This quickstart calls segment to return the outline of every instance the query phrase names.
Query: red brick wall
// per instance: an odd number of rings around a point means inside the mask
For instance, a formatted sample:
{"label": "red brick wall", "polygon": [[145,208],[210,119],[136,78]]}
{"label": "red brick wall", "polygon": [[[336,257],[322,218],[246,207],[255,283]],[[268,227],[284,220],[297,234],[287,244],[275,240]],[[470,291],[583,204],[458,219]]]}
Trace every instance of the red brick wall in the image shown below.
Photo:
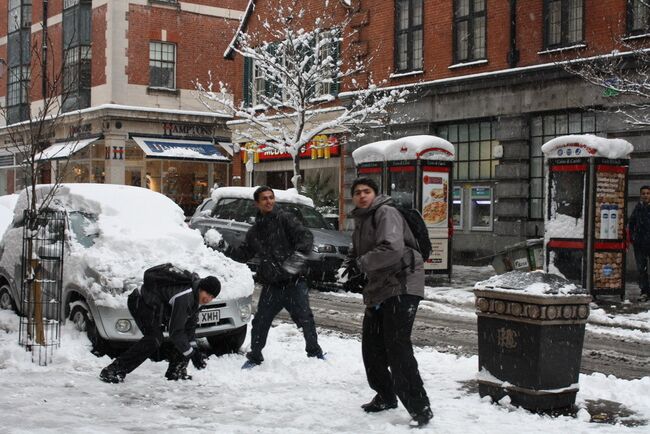
{"label": "red brick wall", "polygon": [[167,30],[167,41],[177,44],[176,86],[180,89],[193,89],[192,80],[198,79],[205,83],[208,71],[212,71],[215,81],[231,82],[242,76],[240,62],[228,62],[223,58],[223,54],[231,40],[240,21],[183,12],[173,9],[147,6],[129,5],[128,54],[127,81],[131,84],[149,85],[149,41],[161,41],[162,29]]}
{"label": "red brick wall", "polygon": [[107,5],[103,5],[93,10],[92,17],[92,53],[91,76],[91,87],[106,84],[107,50],[106,32],[107,26]]}

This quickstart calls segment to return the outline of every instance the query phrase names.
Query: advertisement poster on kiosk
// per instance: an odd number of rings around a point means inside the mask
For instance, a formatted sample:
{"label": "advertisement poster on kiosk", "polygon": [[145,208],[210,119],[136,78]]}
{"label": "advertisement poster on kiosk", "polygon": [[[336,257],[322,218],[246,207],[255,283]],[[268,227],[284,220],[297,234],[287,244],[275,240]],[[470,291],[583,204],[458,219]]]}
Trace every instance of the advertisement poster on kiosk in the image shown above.
{"label": "advertisement poster on kiosk", "polygon": [[422,216],[429,230],[430,238],[432,245],[432,252],[428,262],[425,266],[428,269],[447,269],[448,255],[449,195],[449,173],[447,168],[443,167],[430,167],[424,166],[422,172],[422,195],[421,199],[422,207]]}

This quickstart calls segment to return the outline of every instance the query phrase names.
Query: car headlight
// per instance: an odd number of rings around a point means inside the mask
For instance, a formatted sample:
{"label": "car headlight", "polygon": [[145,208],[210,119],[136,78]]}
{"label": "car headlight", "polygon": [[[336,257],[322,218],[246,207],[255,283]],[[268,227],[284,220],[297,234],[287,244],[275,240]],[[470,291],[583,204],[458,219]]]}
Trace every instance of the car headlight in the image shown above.
{"label": "car headlight", "polygon": [[240,313],[241,320],[244,322],[248,322],[250,320],[251,316],[252,309],[251,308],[251,304],[248,302],[239,305]]}
{"label": "car headlight", "polygon": [[118,319],[115,324],[115,328],[118,332],[122,333],[126,333],[128,332],[132,329],[132,325],[130,320],[126,319]]}
{"label": "car headlight", "polygon": [[317,245],[313,245],[313,251],[316,253],[336,253],[336,248],[334,245],[328,244],[321,244]]}

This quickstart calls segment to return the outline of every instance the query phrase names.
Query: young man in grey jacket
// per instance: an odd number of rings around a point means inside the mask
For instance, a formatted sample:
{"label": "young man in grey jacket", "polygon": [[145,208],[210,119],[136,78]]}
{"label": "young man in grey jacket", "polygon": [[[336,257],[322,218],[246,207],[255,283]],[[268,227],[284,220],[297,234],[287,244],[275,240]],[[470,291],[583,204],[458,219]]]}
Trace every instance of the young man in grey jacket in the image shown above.
{"label": "young man in grey jacket", "polygon": [[424,282],[423,259],[416,247],[415,238],[399,210],[394,207],[390,197],[378,194],[378,188],[375,182],[368,178],[358,178],[353,183],[351,192],[355,208],[351,213],[355,223],[353,235],[353,247],[347,260],[345,274],[351,277],[363,272],[368,279],[363,289],[363,297],[366,308],[363,322],[362,355],[369,385],[378,394],[368,403],[361,406],[367,412],[379,412],[397,407],[398,396],[412,418],[411,426],[425,426],[433,416],[413,352],[411,334],[417,307],[424,294]]}

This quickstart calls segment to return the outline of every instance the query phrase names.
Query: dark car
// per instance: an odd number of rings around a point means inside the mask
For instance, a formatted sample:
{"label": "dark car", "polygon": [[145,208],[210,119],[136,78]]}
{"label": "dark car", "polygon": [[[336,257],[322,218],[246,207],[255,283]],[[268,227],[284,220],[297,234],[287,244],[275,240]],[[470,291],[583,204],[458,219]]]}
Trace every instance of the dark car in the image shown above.
{"label": "dark car", "polygon": [[[291,212],[313,233],[314,239],[313,250],[308,257],[308,278],[312,287],[338,287],[337,273],[351,246],[351,237],[347,234],[337,231],[333,227],[313,205],[312,199],[284,190],[274,190],[278,208]],[[246,233],[254,221],[257,210],[253,198],[255,188],[241,187],[223,187],[215,190],[212,195],[199,206],[189,222],[190,227],[197,229],[205,236],[210,229],[216,229],[230,246],[236,247],[244,241]],[[256,263],[254,258],[249,265],[254,271]]]}

